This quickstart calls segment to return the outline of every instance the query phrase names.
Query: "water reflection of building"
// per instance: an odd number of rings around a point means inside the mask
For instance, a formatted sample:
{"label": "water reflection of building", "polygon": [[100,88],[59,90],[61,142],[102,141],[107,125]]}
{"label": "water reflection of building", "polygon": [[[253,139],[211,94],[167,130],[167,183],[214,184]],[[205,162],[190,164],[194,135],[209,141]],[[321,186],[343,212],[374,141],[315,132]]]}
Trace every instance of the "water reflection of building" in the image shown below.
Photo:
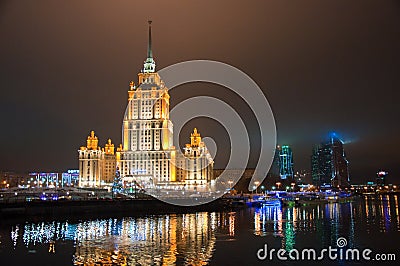
{"label": "water reflection of building", "polygon": [[320,204],[290,208],[265,207],[236,212],[179,214],[119,219],[103,219],[87,221],[78,223],[56,222],[28,223],[10,226],[10,231],[5,235],[0,235],[3,246],[18,249],[36,250],[44,246],[46,250],[57,254],[68,240],[76,246],[74,257],[75,263],[93,264],[102,262],[106,264],[137,264],[170,265],[177,264],[200,265],[205,264],[212,257],[217,234],[219,240],[243,239],[243,232],[247,232],[249,213],[254,220],[254,235],[265,238],[261,241],[265,243],[270,236],[281,242],[281,248],[288,249],[306,247],[326,247],[335,244],[338,237],[346,237],[349,246],[354,247],[360,246],[360,239],[379,233],[383,236],[397,236],[400,231],[400,225],[398,195],[369,195],[354,202],[339,204]]}
{"label": "water reflection of building", "polygon": [[48,245],[49,250],[56,252],[58,242],[68,240],[74,241],[76,249],[73,259],[75,265],[106,263],[104,264],[169,265],[179,264],[183,261],[185,265],[206,265],[212,256],[215,248],[215,232],[218,228],[218,224],[227,224],[230,234],[234,235],[234,216],[222,213],[203,213],[162,215],[153,217],[95,220],[82,222],[74,224],[66,222],[34,223],[26,223],[23,229],[17,226],[12,228],[11,235],[13,243],[17,244],[22,235],[22,241],[27,248],[33,245],[43,244]]}
{"label": "water reflection of building", "polygon": [[260,236],[273,235],[282,239],[282,248],[289,250],[296,246],[296,237],[300,234],[306,235],[311,233],[315,233],[317,237],[314,241],[319,241],[314,245],[323,246],[334,245],[339,237],[346,237],[349,246],[355,246],[355,235],[356,229],[365,228],[367,235],[371,232],[376,232],[377,228],[383,233],[400,231],[400,219],[399,212],[398,195],[368,195],[356,202],[342,203],[331,203],[323,205],[319,204],[302,207],[287,208],[273,207],[263,207],[254,210],[254,234]]}
{"label": "water reflection of building", "polygon": [[[343,234],[347,236],[350,244],[354,242],[354,224],[353,207],[351,203],[345,204],[334,203],[334,204],[318,205],[303,207],[286,208],[266,206],[256,209],[254,213],[254,234],[258,236],[264,236],[271,235],[282,238],[282,248],[288,250],[294,249],[296,242],[296,235],[300,233],[308,234],[312,232],[316,233],[321,244],[328,245],[332,243],[336,243],[337,238],[341,236],[339,233]],[[343,224],[346,229],[343,229]]]}
{"label": "water reflection of building", "polygon": [[[83,224],[80,231],[84,233],[82,240],[77,246],[75,257],[75,264],[90,262],[98,263],[105,259],[109,260],[111,253],[111,259],[114,259],[113,263],[125,262],[129,264],[150,265],[173,265],[180,259],[186,260],[187,264],[196,265],[202,265],[211,257],[214,248],[215,238],[210,228],[209,217],[208,213],[198,213],[196,214],[172,215],[149,218],[114,220],[104,221],[105,224],[98,226],[90,224]],[[101,245],[93,245],[92,238],[99,239],[103,239]],[[120,255],[120,261],[115,261],[116,254]],[[99,228],[103,228],[103,231],[95,231]]]}
{"label": "water reflection of building", "polygon": [[379,230],[382,232],[396,231],[400,231],[400,219],[399,214],[398,195],[369,195],[364,197],[364,203],[358,211],[364,214],[367,226],[367,232],[375,230],[377,220],[379,223]]}

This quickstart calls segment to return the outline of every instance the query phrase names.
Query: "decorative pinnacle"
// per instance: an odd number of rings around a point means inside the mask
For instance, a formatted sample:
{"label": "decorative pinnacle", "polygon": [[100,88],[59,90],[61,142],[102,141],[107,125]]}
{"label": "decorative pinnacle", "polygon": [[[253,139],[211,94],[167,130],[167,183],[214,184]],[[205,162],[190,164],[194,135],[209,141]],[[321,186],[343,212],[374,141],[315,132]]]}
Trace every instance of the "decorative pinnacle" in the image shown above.
{"label": "decorative pinnacle", "polygon": [[152,21],[150,19],[148,22],[149,27],[148,36],[148,43],[147,58],[145,62],[144,63],[143,72],[146,73],[154,73],[155,71],[155,67],[156,67],[152,52],[151,26]]}

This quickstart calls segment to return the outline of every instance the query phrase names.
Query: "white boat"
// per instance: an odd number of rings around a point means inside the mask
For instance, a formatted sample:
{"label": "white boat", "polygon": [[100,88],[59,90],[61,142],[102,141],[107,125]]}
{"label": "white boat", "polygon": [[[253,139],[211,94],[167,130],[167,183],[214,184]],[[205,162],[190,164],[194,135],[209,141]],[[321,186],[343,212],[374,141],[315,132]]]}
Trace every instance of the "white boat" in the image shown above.
{"label": "white boat", "polygon": [[280,199],[276,198],[269,198],[265,197],[261,197],[259,198],[255,201],[261,205],[270,206],[280,206],[281,204],[281,203]]}

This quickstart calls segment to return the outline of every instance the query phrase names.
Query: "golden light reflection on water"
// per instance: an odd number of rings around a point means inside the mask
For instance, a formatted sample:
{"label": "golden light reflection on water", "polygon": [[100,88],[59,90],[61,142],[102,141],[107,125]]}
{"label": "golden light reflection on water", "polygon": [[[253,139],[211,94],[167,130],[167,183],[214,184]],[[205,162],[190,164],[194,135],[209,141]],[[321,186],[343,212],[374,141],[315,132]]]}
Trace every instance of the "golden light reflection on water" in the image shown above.
{"label": "golden light reflection on water", "polygon": [[395,213],[397,220],[397,230],[400,231],[400,221],[399,212],[398,197],[397,195],[394,195],[395,205]]}
{"label": "golden light reflection on water", "polygon": [[[206,265],[214,252],[215,238],[210,222],[210,214],[206,213],[197,213],[195,214],[171,215],[141,219],[135,219],[129,218],[118,221],[110,221],[102,226],[104,234],[96,235],[95,240],[90,238],[83,237],[83,241],[78,241],[74,261],[75,265],[97,263],[113,263],[135,265],[175,265],[178,259],[184,260],[187,265]],[[89,223],[88,225],[82,225],[82,232],[91,234],[92,227],[97,228]]]}
{"label": "golden light reflection on water", "polygon": [[231,212],[230,214],[229,212],[229,236],[233,237],[235,234],[235,212]]}
{"label": "golden light reflection on water", "polygon": [[27,249],[37,245],[48,245],[49,252],[56,253],[58,241],[73,240],[75,244],[75,253],[72,260],[75,265],[97,265],[101,264],[124,265],[174,265],[178,264],[193,265],[207,265],[215,249],[216,234],[217,229],[226,228],[227,234],[232,238],[235,234],[235,213],[203,213],[179,214],[163,215],[138,218],[111,219],[91,220],[73,224],[68,222],[32,223],[25,224],[22,236],[18,225],[11,228],[11,238],[15,247],[20,237]]}
{"label": "golden light reflection on water", "polygon": [[[272,237],[281,242],[281,248],[288,250],[296,248],[299,243],[303,244],[309,241],[320,241],[323,245],[335,243],[338,237],[346,236],[350,246],[355,243],[355,235],[395,231],[400,232],[400,223],[398,199],[398,195],[384,196],[373,196],[360,197],[357,202],[322,204],[297,207],[271,207],[267,206],[232,212],[223,212],[158,215],[117,219],[104,219],[88,220],[80,222],[49,222],[23,223],[11,225],[7,231],[9,241],[6,245],[12,249],[25,249],[26,251],[39,250],[38,246],[46,246],[45,253],[57,254],[63,249],[60,243],[67,241],[74,244],[74,253],[72,262],[76,265],[205,265],[211,260],[216,248],[216,240],[223,241],[231,241],[236,239],[249,229],[249,219],[254,223],[250,228],[257,237]],[[0,239],[5,239],[5,235],[1,234]]]}
{"label": "golden light reflection on water", "polygon": [[400,231],[400,219],[399,214],[398,195],[369,195],[362,197],[365,203],[360,210],[360,208],[356,209],[357,212],[365,210],[365,220],[367,227],[367,232],[374,231],[377,224],[379,227],[379,231],[385,233],[393,230]]}

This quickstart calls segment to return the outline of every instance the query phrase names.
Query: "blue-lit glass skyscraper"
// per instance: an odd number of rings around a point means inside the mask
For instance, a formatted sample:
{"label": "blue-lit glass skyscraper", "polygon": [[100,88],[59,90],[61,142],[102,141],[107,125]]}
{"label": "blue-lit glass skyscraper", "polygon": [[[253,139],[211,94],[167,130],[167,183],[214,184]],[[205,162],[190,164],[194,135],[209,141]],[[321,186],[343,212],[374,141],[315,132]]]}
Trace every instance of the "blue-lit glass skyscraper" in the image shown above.
{"label": "blue-lit glass skyscraper", "polygon": [[279,150],[279,171],[281,179],[293,179],[294,175],[293,166],[293,156],[291,148],[287,145],[283,145]]}
{"label": "blue-lit glass skyscraper", "polygon": [[278,145],[275,150],[275,152],[272,164],[269,171],[269,176],[275,178],[279,178],[280,176],[280,153],[281,147]]}
{"label": "blue-lit glass skyscraper", "polygon": [[312,172],[313,183],[318,186],[348,187],[350,183],[348,167],[348,163],[343,146],[343,142],[333,133],[330,137],[329,141],[322,143],[314,148],[313,153],[311,160]]}

